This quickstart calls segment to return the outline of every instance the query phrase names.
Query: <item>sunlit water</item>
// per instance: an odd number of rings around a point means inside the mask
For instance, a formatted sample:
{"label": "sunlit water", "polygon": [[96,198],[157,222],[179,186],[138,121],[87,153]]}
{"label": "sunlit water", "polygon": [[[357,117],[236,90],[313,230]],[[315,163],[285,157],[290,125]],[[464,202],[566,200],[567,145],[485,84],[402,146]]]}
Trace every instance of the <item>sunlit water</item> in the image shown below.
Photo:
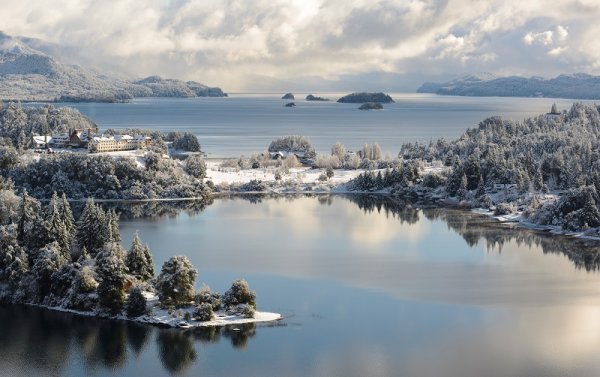
{"label": "sunlit water", "polygon": [[356,150],[366,143],[379,142],[383,151],[393,156],[397,154],[402,143],[417,141],[427,141],[441,137],[449,139],[457,138],[469,127],[474,127],[485,118],[498,115],[518,121],[547,112],[555,101],[560,109],[569,109],[573,100],[530,98],[504,98],[492,97],[484,98],[441,96],[426,94],[392,94],[397,103],[384,105],[384,111],[361,111],[357,109],[360,104],[341,104],[334,101],[345,93],[331,93],[323,95],[333,100],[329,102],[304,102],[305,94],[297,94],[296,107],[288,108],[283,106],[287,101],[280,99],[281,94],[273,95],[232,94],[230,98],[198,98],[180,99],[160,98],[136,99],[132,103],[120,104],[70,103],[57,105],[74,106],[98,124],[101,129],[137,127],[167,131],[171,130],[190,131],[198,136],[203,149],[211,157],[234,157],[264,151],[274,138],[286,135],[305,135],[310,137],[318,152],[327,153],[335,142],[342,142],[351,150]]}
{"label": "sunlit water", "polygon": [[200,332],[160,329],[114,321],[98,320],[13,306],[0,308],[0,371],[7,375],[28,376],[32,375],[159,376],[170,374],[189,376],[520,376],[591,376],[600,374],[600,275],[595,272],[600,262],[598,245],[498,226],[473,214],[450,210],[414,209],[378,199],[361,197],[304,197],[272,199],[218,199],[201,211],[184,211],[140,218],[130,217],[140,210],[123,211],[121,229],[126,246],[136,229],[152,250],[157,268],[171,255],[187,254],[199,271],[199,281],[222,293],[234,278],[245,277],[258,295],[259,309],[283,313],[286,318],[277,325],[249,326],[238,331],[227,329]]}

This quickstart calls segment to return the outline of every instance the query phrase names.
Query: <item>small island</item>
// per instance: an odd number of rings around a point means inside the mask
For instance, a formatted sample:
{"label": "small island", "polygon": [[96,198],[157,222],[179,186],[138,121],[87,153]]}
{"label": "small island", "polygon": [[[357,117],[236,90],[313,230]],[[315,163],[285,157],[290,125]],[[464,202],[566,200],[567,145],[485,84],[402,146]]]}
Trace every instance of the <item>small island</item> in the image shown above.
{"label": "small island", "polygon": [[305,97],[306,101],[329,101],[329,99],[323,97],[315,96],[311,94],[310,94]]}
{"label": "small island", "polygon": [[283,106],[288,107],[294,107],[297,105],[293,102],[288,102],[290,103],[287,103]]}
{"label": "small island", "polygon": [[290,92],[286,93],[286,94],[282,96],[282,99],[287,100],[294,100],[295,98],[294,94]]}
{"label": "small island", "polygon": [[373,102],[369,102],[364,104],[363,104],[357,109],[362,110],[381,110],[383,109],[383,105],[381,103]]}
{"label": "small island", "polygon": [[382,103],[394,103],[392,97],[384,93],[380,92],[374,93],[361,92],[349,94],[338,99],[337,103],[365,103],[369,102]]}

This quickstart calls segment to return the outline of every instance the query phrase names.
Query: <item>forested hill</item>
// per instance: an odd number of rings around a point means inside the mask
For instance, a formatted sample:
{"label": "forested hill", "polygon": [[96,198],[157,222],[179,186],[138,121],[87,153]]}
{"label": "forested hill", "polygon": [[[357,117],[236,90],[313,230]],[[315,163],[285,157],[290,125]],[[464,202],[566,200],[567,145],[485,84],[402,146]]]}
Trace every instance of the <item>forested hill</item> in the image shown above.
{"label": "forested hill", "polygon": [[220,88],[207,86],[193,81],[184,82],[179,80],[165,79],[155,76],[134,82],[130,80],[72,64],[66,64],[59,59],[60,46],[51,46],[41,41],[28,38],[13,37],[0,32],[0,100],[86,102],[120,102],[129,100],[135,97],[194,97],[199,96],[221,97],[226,95]]}
{"label": "forested hill", "polygon": [[519,122],[493,117],[483,120],[477,128],[469,129],[457,140],[450,142],[440,139],[427,144],[413,143],[406,144],[401,147],[400,156],[406,159],[442,160],[445,165],[454,167],[448,182],[448,191],[455,194],[463,174],[467,180],[467,189],[475,189],[481,184],[488,186],[495,184],[516,184],[523,190],[533,189],[540,190],[545,186],[549,189],[569,189],[593,184],[600,189],[600,115],[596,106],[575,103],[569,111],[554,115],[545,114]]}
{"label": "forested hill", "polygon": [[[379,190],[386,189],[401,196],[427,195],[431,197],[452,199],[471,206],[493,209],[497,215],[516,214],[536,224],[560,227],[566,230],[583,230],[595,236],[600,235],[600,212],[598,208],[600,187],[600,116],[598,107],[576,103],[566,112],[552,114],[545,114],[519,122],[492,117],[481,122],[477,128],[469,129],[458,139],[450,142],[441,139],[427,143],[409,143],[402,146],[399,155],[403,162],[401,167],[382,174],[367,173],[360,176],[350,184],[355,190]],[[424,172],[417,168],[430,163],[446,167],[439,172]]]}
{"label": "forested hill", "polygon": [[526,78],[517,76],[503,77],[496,77],[490,74],[469,75],[444,83],[438,83],[426,82],[416,91],[420,93],[433,93],[443,95],[474,96],[529,97],[563,98],[578,99],[600,99],[600,76],[595,76],[579,73],[578,74],[562,75],[548,79],[537,77]]}

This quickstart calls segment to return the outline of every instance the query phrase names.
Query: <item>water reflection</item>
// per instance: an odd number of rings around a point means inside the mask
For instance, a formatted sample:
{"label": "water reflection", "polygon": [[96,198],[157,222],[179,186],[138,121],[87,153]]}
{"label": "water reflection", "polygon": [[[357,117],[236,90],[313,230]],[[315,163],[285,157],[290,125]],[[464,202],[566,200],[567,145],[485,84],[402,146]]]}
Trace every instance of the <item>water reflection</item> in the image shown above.
{"label": "water reflection", "polygon": [[421,213],[428,221],[442,221],[446,223],[448,228],[459,234],[470,247],[476,246],[483,241],[488,251],[496,251],[500,254],[504,246],[512,242],[527,248],[538,247],[545,253],[563,254],[573,262],[577,268],[582,268],[588,271],[595,271],[600,269],[600,241],[587,239],[553,235],[547,232],[535,231],[516,228],[515,224],[500,224],[494,220],[465,211],[426,207],[419,209],[408,203],[380,196],[366,195],[346,196],[367,214],[375,211],[399,219],[401,223],[415,224],[419,222]]}
{"label": "water reflection", "polygon": [[164,370],[171,374],[178,374],[186,370],[196,361],[198,351],[196,343],[218,343],[222,338],[229,339],[232,349],[244,349],[248,343],[256,334],[256,324],[247,324],[234,327],[212,328],[204,328],[185,331],[178,329],[158,329],[151,326],[122,321],[102,320],[18,305],[1,305],[0,310],[0,321],[2,332],[0,339],[0,365],[6,370],[27,368],[31,375],[43,374],[62,375],[73,366],[74,359],[82,360],[84,369],[99,372],[106,370],[116,372],[124,368],[131,358],[135,359],[148,352],[148,347],[151,339],[155,339],[156,351]]}

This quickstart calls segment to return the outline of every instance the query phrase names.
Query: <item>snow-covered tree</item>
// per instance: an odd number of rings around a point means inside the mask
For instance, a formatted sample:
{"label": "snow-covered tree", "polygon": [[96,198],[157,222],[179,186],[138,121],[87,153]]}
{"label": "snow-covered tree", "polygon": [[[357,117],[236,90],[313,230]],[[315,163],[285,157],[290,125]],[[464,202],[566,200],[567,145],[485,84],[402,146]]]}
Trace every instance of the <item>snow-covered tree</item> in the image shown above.
{"label": "snow-covered tree", "polygon": [[31,270],[34,278],[37,284],[37,291],[38,299],[41,300],[49,293],[52,283],[52,277],[66,261],[62,254],[60,247],[56,241],[47,245],[39,251],[39,252]]}
{"label": "snow-covered tree", "polygon": [[125,305],[125,310],[128,317],[137,317],[146,314],[147,310],[146,306],[147,302],[142,292],[142,289],[138,286],[133,286],[129,291]]}
{"label": "snow-covered tree", "polygon": [[47,237],[51,242],[56,241],[60,248],[61,253],[66,260],[70,259],[70,246],[72,242],[72,235],[68,230],[65,220],[65,214],[63,213],[62,206],[56,193],[54,193],[46,209],[45,216],[45,222]]}
{"label": "snow-covered tree", "polygon": [[108,243],[96,257],[96,271],[100,282],[97,288],[98,300],[99,306],[112,314],[116,314],[120,313],[125,302],[125,291],[126,275],[127,269],[124,263],[123,258],[124,258],[122,248],[117,243]]}
{"label": "snow-covered tree", "polygon": [[121,235],[119,230],[118,217],[118,216],[115,210],[109,210],[106,216],[107,218],[108,227],[110,236],[109,237],[109,242],[120,242],[121,240]]}
{"label": "snow-covered tree", "polygon": [[158,292],[160,301],[164,305],[168,305],[181,306],[190,304],[194,298],[194,286],[197,275],[197,271],[187,257],[183,256],[175,256],[167,260],[163,265],[160,273],[156,280],[156,288]]}
{"label": "snow-covered tree", "polygon": [[236,306],[242,304],[247,304],[256,309],[256,292],[251,291],[246,280],[242,279],[238,279],[233,282],[229,290],[224,293],[222,300],[224,306],[228,309]]}
{"label": "snow-covered tree", "polygon": [[214,313],[212,305],[209,303],[201,303],[195,307],[193,314],[194,318],[194,319],[198,321],[208,321],[213,320],[215,316]]}
{"label": "snow-covered tree", "polygon": [[131,275],[143,281],[146,281],[154,277],[154,268],[152,258],[148,246],[143,246],[139,237],[139,233],[136,231],[131,246],[125,258],[125,263]]}
{"label": "snow-covered tree", "polygon": [[199,155],[192,155],[187,158],[184,166],[186,173],[198,179],[202,179],[206,177],[206,164],[203,158]]}
{"label": "snow-covered tree", "polygon": [[110,232],[105,213],[100,207],[96,205],[92,199],[88,199],[85,205],[81,215],[77,223],[75,238],[78,246],[81,248],[85,247],[90,254],[90,255],[94,256],[101,251],[105,244],[111,240]]}

